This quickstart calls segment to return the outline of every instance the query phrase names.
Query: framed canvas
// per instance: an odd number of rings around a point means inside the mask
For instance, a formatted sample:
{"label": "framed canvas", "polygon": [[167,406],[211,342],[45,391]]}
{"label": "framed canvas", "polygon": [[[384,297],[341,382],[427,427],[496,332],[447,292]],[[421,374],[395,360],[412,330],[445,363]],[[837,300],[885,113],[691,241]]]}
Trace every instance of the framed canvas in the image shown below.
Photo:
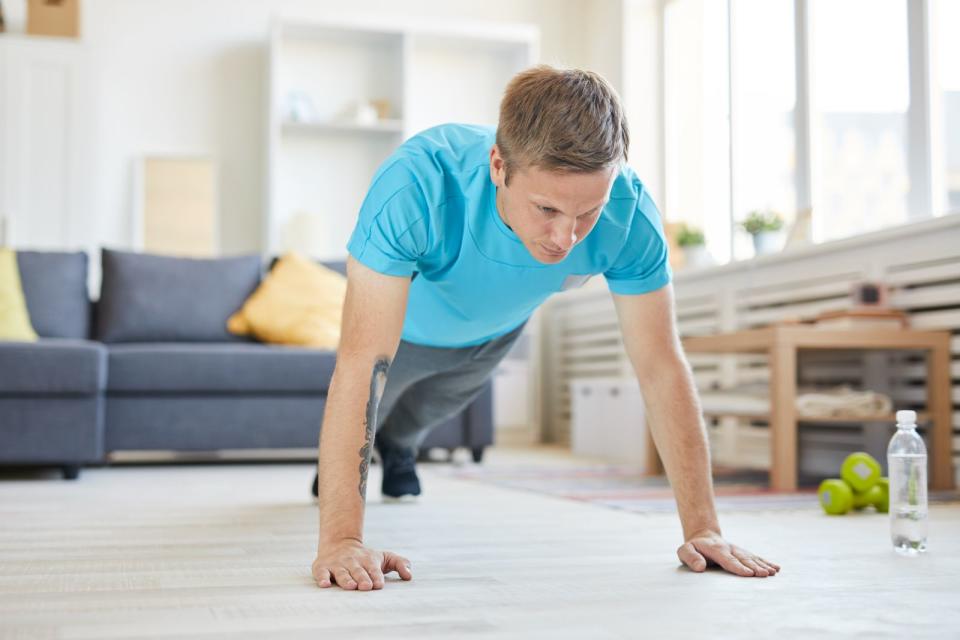
{"label": "framed canvas", "polygon": [[132,232],[132,245],[135,249],[153,253],[198,257],[218,256],[220,250],[218,176],[217,164],[211,156],[193,156],[146,156],[138,160],[135,169]]}

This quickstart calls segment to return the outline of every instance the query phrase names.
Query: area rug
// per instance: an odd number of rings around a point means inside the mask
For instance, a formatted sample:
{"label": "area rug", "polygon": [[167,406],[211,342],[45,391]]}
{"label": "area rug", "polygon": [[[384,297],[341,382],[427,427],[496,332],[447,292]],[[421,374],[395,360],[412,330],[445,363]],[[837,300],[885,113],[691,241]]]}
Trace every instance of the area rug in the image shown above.
{"label": "area rug", "polygon": [[[639,513],[653,513],[676,512],[676,507],[672,492],[665,478],[644,476],[633,469],[614,465],[581,466],[568,468],[516,466],[477,465],[452,471],[451,475],[456,478],[589,503],[599,506]],[[721,512],[794,511],[820,511],[815,487],[806,487],[794,492],[781,492],[770,490],[766,472],[747,472],[728,470],[715,470],[714,478],[717,509]],[[930,502],[948,502],[960,500],[960,496],[955,492],[930,494]]]}

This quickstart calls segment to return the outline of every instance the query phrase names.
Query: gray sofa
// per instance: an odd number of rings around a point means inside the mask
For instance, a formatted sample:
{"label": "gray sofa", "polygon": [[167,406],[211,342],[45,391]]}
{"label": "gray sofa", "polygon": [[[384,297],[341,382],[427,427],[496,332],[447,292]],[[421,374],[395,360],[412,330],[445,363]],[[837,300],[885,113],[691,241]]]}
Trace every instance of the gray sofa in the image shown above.
{"label": "gray sofa", "polygon": [[[76,478],[82,465],[106,463],[111,453],[125,451],[211,452],[220,450],[315,448],[336,353],[262,343],[228,334],[224,321],[259,284],[263,267],[258,255],[198,260],[106,250],[101,252],[102,280],[99,300],[93,304],[87,297],[87,256],[83,253],[18,251],[17,257],[29,313],[40,340],[35,343],[0,342],[0,464],[34,464],[62,466],[66,478]],[[492,397],[490,387],[459,415],[433,430],[422,449],[468,447],[478,462],[492,439]]]}

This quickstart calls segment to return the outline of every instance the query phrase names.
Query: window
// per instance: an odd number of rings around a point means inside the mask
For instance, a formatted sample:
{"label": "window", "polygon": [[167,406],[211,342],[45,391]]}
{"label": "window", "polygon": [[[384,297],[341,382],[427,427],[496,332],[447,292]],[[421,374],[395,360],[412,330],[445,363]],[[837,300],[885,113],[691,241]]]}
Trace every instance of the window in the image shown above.
{"label": "window", "polygon": [[[738,225],[754,209],[781,212],[788,230],[799,210],[812,205],[812,241],[819,242],[846,237],[930,216],[930,184],[933,188],[932,214],[960,210],[960,64],[960,41],[950,29],[960,22],[960,0],[927,0],[930,5],[907,5],[908,0],[665,0],[663,7],[664,85],[664,213],[670,221],[685,222],[704,229],[708,248],[719,263],[753,256],[752,242]],[[932,103],[927,114],[926,83],[914,81],[918,102],[911,107],[911,64],[923,64],[929,45]],[[916,28],[917,6],[930,7],[930,30]],[[909,138],[929,125],[933,140]]]}
{"label": "window", "polygon": [[[786,226],[792,224],[797,209],[794,110],[796,104],[793,0],[731,0],[732,138],[732,153],[733,216],[735,224],[740,223],[752,210],[775,210],[785,217]],[[752,257],[753,249],[749,236],[738,228],[734,232],[734,257],[740,259]]]}
{"label": "window", "polygon": [[843,237],[908,221],[907,205],[910,187],[907,153],[907,112],[909,105],[909,92],[906,0],[810,0],[811,104],[812,169],[814,209],[814,241],[820,241]]}
{"label": "window", "polygon": [[947,212],[960,212],[960,63],[960,40],[956,35],[956,26],[960,24],[960,3],[955,0],[941,0],[934,5],[932,21],[934,47],[932,52],[934,92],[933,99],[939,102],[932,107],[939,110],[939,131],[934,129],[935,141],[934,170],[939,179],[938,189],[939,193],[935,194],[934,215],[941,215]]}
{"label": "window", "polygon": [[729,79],[726,2],[698,0],[673,0],[664,6],[665,124],[665,174],[666,192],[663,205],[665,216],[674,221],[682,221],[702,229],[705,233],[708,249],[720,263],[730,260],[730,183],[728,97]]}

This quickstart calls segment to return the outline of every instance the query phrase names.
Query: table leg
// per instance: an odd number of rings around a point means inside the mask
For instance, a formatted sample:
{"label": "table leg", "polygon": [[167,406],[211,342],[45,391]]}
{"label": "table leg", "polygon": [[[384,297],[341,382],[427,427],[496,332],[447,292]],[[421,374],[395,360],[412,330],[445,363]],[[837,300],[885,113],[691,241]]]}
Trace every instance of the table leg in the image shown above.
{"label": "table leg", "polygon": [[771,416],[770,424],[771,438],[771,465],[770,480],[772,489],[782,491],[791,491],[797,488],[798,453],[797,448],[797,418],[795,409],[797,381],[797,350],[793,344],[777,344],[772,347],[770,353],[770,382]]}
{"label": "table leg", "polygon": [[951,364],[949,336],[928,352],[927,359],[928,366],[927,377],[927,399],[932,425],[932,432],[930,436],[932,451],[930,462],[930,487],[935,490],[949,490],[954,488],[954,475],[952,465],[952,396],[950,369]]}

